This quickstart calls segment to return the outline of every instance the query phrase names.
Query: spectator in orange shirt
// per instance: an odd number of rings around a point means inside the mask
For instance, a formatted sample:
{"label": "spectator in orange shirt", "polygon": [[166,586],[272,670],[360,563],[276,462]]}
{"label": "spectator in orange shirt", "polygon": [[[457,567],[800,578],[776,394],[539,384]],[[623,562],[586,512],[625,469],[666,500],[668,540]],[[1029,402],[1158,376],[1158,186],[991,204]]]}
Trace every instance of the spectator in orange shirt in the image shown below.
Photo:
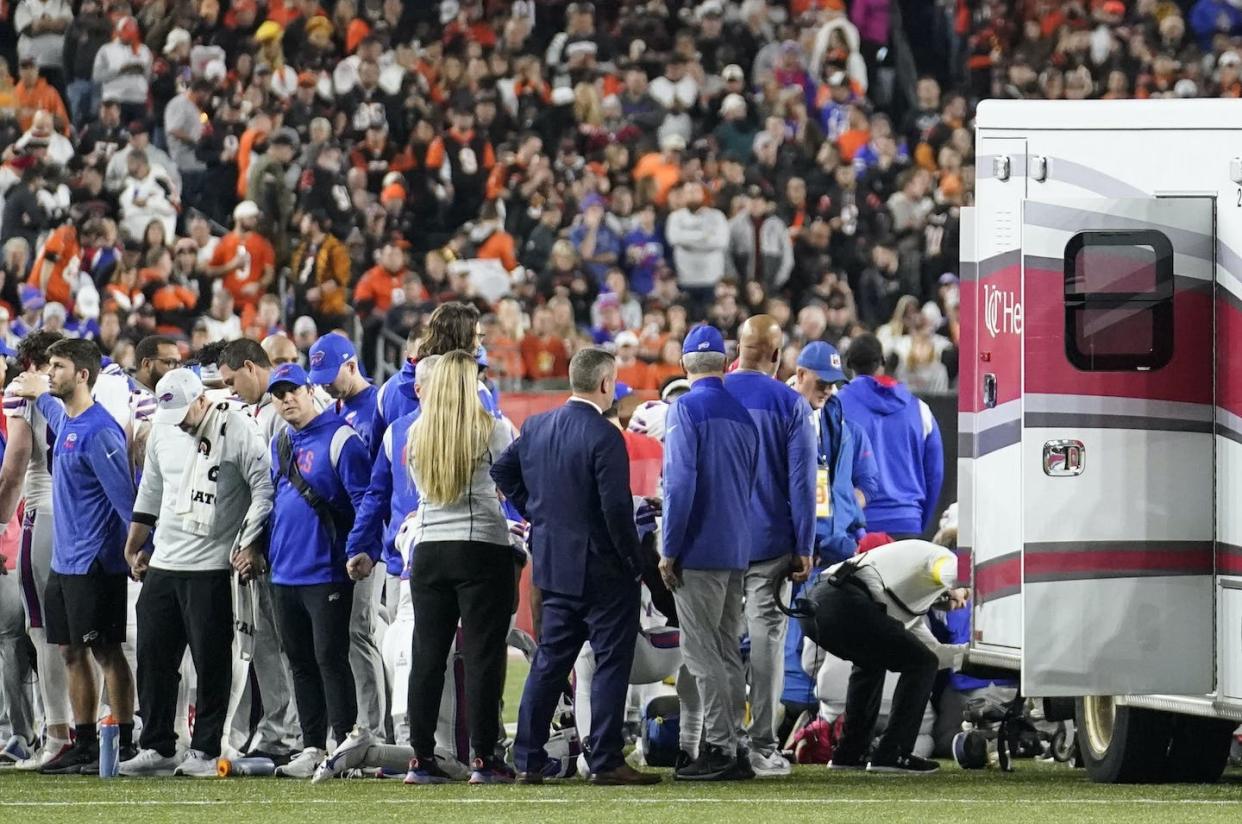
{"label": "spectator in orange shirt", "polygon": [[650,366],[650,372],[656,385],[661,386],[671,378],[684,376],[685,372],[681,364],[681,339],[670,339],[665,342],[661,352],[661,360]]}
{"label": "spectator in orange shirt", "polygon": [[98,245],[103,240],[104,228],[99,220],[90,220],[85,223],[80,234],[72,222],[68,221],[55,230],[44,244],[32,269],[28,284],[38,288],[45,294],[47,302],[57,302],[71,308],[74,289],[66,276],[70,263],[79,260],[84,248]]}
{"label": "spectator in orange shirt", "polygon": [[481,207],[473,238],[484,238],[478,244],[475,254],[476,259],[498,260],[506,271],[511,271],[518,266],[515,240],[504,228],[496,203],[490,200]]}
{"label": "spectator in orange shirt", "polygon": [[22,132],[29,130],[36,112],[42,110],[47,111],[57,118],[57,127],[64,135],[69,133],[70,119],[64,103],[56,89],[40,76],[37,61],[34,57],[29,56],[22,59],[19,64],[19,80],[14,89],[14,100],[17,110],[19,127]]}
{"label": "spectator in orange shirt", "polygon": [[221,278],[224,288],[229,291],[238,307],[242,309],[255,307],[262,293],[270,287],[275,278],[275,252],[270,242],[257,232],[259,209],[253,201],[243,201],[234,208],[235,229],[220,239],[206,268],[206,275],[215,278]]}
{"label": "spectator in orange shirt", "polygon": [[485,315],[480,322],[484,332],[484,345],[488,353],[491,375],[498,379],[506,379],[511,382],[523,377],[525,369],[520,345],[524,337],[523,323],[524,319],[520,305],[515,299],[506,297],[497,302],[495,315]]}
{"label": "spectator in orange shirt", "polygon": [[637,357],[639,341],[638,336],[629,329],[618,334],[614,340],[616,347],[617,380],[625,383],[635,390],[655,390],[658,386],[651,373],[650,365],[641,361]]}
{"label": "spectator in orange shirt", "polygon": [[661,206],[667,205],[669,191],[679,182],[681,175],[681,157],[686,147],[684,138],[677,134],[667,134],[661,140],[659,153],[649,153],[640,158],[634,169],[633,177],[636,182],[651,177],[655,184],[654,202]]}
{"label": "spectator in orange shirt", "polygon": [[365,317],[373,313],[381,316],[387,312],[393,304],[394,293],[402,289],[405,278],[411,273],[406,265],[404,252],[394,241],[390,241],[380,250],[377,265],[366,271],[355,286],[353,298],[353,305],[360,315]]}
{"label": "spectator in orange shirt", "polygon": [[532,327],[522,339],[520,349],[527,379],[531,381],[568,378],[569,355],[564,339],[555,332],[552,309],[542,305],[534,310],[532,318]]}

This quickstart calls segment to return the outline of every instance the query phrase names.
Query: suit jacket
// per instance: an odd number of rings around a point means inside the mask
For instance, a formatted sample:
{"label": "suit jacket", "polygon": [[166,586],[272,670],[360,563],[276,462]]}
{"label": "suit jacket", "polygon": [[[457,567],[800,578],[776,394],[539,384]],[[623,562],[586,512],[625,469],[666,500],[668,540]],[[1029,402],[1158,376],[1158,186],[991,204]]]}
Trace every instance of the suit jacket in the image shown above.
{"label": "suit jacket", "polygon": [[627,453],[621,432],[589,405],[572,400],[560,408],[527,419],[519,438],[508,447],[490,471],[498,487],[531,524],[533,582],[541,589],[570,596],[583,596],[588,575],[595,580],[617,575],[635,581],[641,568],[639,539],[634,522]]}

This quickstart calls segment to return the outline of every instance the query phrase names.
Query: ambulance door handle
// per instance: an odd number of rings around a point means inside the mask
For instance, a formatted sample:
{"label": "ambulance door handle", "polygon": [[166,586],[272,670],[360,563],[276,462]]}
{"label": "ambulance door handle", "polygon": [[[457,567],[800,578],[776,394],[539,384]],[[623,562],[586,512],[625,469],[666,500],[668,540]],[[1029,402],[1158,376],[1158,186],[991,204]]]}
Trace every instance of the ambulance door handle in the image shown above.
{"label": "ambulance door handle", "polygon": [[1046,475],[1052,477],[1074,477],[1082,474],[1085,468],[1085,446],[1081,441],[1069,439],[1046,441],[1043,447],[1043,470]]}
{"label": "ambulance door handle", "polygon": [[991,409],[996,407],[997,403],[997,382],[996,375],[992,373],[986,373],[983,377],[983,404],[985,409]]}

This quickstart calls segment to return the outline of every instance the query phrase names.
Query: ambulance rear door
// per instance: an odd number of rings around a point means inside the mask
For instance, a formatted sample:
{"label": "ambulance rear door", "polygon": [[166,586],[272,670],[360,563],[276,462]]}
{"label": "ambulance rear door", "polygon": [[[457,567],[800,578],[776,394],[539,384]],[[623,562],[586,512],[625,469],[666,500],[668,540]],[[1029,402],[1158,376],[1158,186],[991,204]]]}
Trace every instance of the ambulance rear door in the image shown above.
{"label": "ambulance rear door", "polygon": [[1002,331],[1016,331],[1023,339],[1022,503],[1023,687],[1027,695],[1205,694],[1214,688],[1214,389],[1213,330],[1215,200],[1207,197],[1024,200],[1022,212],[1022,296],[993,296],[984,321]]}

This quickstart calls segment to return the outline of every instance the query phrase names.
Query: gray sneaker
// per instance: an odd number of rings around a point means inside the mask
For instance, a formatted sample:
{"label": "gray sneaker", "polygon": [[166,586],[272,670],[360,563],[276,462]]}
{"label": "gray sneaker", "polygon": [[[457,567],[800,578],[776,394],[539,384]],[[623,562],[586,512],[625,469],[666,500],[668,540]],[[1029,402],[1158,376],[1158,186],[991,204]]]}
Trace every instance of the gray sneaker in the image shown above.
{"label": "gray sneaker", "polygon": [[165,757],[156,750],[147,748],[142,750],[134,757],[119,764],[118,773],[123,776],[136,777],[165,777],[173,775],[178,763],[176,757]]}
{"label": "gray sneaker", "polygon": [[218,759],[210,757],[198,750],[189,750],[174,772],[174,776],[180,776],[196,778],[219,778],[218,765]]}
{"label": "gray sneaker", "polygon": [[312,747],[307,747],[285,765],[276,768],[275,775],[283,777],[308,779],[313,777],[316,769],[325,757],[324,750]]}

